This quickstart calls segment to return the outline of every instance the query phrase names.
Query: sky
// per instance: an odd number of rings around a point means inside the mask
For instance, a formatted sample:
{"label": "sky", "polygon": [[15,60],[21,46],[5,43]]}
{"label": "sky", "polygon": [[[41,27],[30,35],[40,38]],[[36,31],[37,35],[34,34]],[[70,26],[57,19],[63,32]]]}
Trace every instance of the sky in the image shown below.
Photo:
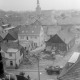
{"label": "sky", "polygon": [[[75,9],[80,10],[80,0],[39,0],[40,2],[40,6],[42,10],[66,10],[71,9],[75,10],[77,10]],[[10,10],[17,11],[28,11],[35,10],[36,6],[36,4],[37,0],[0,0],[0,9],[8,11]]]}

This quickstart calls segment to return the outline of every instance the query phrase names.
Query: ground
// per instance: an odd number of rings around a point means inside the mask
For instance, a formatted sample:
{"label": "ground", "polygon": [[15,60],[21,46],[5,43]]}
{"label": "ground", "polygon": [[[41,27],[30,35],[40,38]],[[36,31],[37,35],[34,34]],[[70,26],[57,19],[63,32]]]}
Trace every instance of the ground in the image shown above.
{"label": "ground", "polygon": [[[45,70],[46,67],[50,65],[57,65],[64,66],[67,62],[74,51],[77,51],[77,46],[79,45],[75,45],[67,54],[65,57],[60,55],[56,55],[56,59],[54,60],[50,60],[40,59],[39,62],[39,66],[40,76],[40,80],[57,80],[57,75],[48,75]],[[18,74],[22,71],[25,72],[25,76],[27,77],[27,75],[30,75],[31,79],[34,80],[39,80],[39,79],[38,75],[39,77],[38,72],[38,63],[37,62],[33,65],[21,65],[19,69],[15,70],[16,69],[12,70],[8,70],[8,72]],[[43,54],[40,55],[43,56]]]}

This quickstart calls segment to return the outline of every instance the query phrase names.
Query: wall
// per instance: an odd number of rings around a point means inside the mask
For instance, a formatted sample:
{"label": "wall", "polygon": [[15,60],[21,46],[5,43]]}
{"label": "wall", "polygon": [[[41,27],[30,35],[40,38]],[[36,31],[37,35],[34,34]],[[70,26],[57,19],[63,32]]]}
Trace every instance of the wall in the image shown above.
{"label": "wall", "polygon": [[75,38],[73,38],[68,44],[69,50],[74,46],[75,42]]}
{"label": "wall", "polygon": [[19,50],[16,54],[16,64],[19,65],[21,61],[20,60],[22,59],[23,55],[24,54],[20,55],[20,51]]}
{"label": "wall", "polygon": [[40,43],[39,41],[40,45],[41,47],[44,43],[45,39],[44,36],[45,38],[45,34],[42,26],[41,28],[40,33],[39,37],[40,35]]}
{"label": "wall", "polygon": [[[39,46],[39,36],[37,35],[31,35],[29,36],[25,35],[23,40],[22,38],[21,40],[20,36],[20,34],[18,38],[19,38],[19,43],[24,47],[28,46],[25,44],[28,44],[30,40],[31,41],[32,41],[38,44]],[[27,38],[26,37],[28,37],[28,41]]]}
{"label": "wall", "polygon": [[8,55],[11,53],[5,53],[5,58],[11,59],[15,59],[15,53],[12,53],[11,52],[12,56]]}
{"label": "wall", "polygon": [[[15,58],[14,60],[10,59],[7,59],[6,61],[6,65],[7,69],[9,67],[15,67]],[[13,61],[13,66],[10,65],[10,61]]]}
{"label": "wall", "polygon": [[22,46],[24,47],[28,46],[27,45],[26,46],[27,42],[32,41],[33,43],[37,43],[37,46],[41,46],[44,42],[44,31],[42,27],[39,35],[38,34],[34,35],[19,34],[18,37],[19,41]]}
{"label": "wall", "polygon": [[[20,56],[20,51],[17,51],[15,54],[14,52],[12,57],[9,57],[9,55],[5,55],[7,56],[6,65],[7,68],[13,68],[11,67],[15,68],[16,64],[18,65],[22,62],[23,58],[23,54],[21,55]],[[13,66],[10,65],[10,61],[13,61]]]}

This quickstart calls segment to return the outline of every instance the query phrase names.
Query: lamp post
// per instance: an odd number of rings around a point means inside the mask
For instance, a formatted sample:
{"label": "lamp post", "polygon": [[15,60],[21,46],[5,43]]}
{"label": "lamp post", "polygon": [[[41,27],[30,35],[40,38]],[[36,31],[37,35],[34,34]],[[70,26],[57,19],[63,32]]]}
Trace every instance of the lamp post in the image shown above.
{"label": "lamp post", "polygon": [[3,78],[4,74],[4,69],[3,60],[1,52],[1,47],[0,50],[0,78],[2,76]]}
{"label": "lamp post", "polygon": [[40,80],[40,71],[39,64],[40,54],[38,53],[36,57],[38,62],[38,76],[39,80]]}
{"label": "lamp post", "polygon": [[40,80],[40,71],[39,64],[40,54],[38,52],[38,58],[37,56],[38,60],[37,58],[38,62],[38,74],[39,80]]}

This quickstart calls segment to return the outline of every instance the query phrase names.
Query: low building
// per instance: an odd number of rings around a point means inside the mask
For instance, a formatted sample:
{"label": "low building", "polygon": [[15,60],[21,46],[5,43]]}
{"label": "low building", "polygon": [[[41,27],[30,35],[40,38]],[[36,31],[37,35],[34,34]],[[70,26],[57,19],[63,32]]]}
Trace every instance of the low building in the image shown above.
{"label": "low building", "polygon": [[47,35],[49,36],[53,36],[58,33],[61,29],[61,26],[49,26],[47,29]]}
{"label": "low building", "polygon": [[10,48],[6,51],[8,52],[5,52],[6,65],[6,68],[15,68],[19,67],[19,66],[23,59],[23,55],[24,54],[20,53],[20,50],[11,48]]}
{"label": "low building", "polygon": [[23,47],[19,45],[18,44],[13,42],[14,43],[10,42],[8,43],[6,45],[6,43],[2,45],[1,49],[2,47],[2,50],[1,50],[5,60],[5,67],[7,68],[11,68],[9,69],[14,68],[20,67],[19,66],[23,59],[24,51],[23,52]]}
{"label": "low building", "polygon": [[58,31],[60,32],[56,32],[58,33],[52,36],[51,37],[47,42],[46,40],[46,50],[51,50],[55,49],[55,52],[56,50],[60,52],[59,53],[63,54],[64,50],[66,53],[68,51],[74,46],[75,42],[75,35],[68,30],[69,29],[66,29],[62,30]]}

